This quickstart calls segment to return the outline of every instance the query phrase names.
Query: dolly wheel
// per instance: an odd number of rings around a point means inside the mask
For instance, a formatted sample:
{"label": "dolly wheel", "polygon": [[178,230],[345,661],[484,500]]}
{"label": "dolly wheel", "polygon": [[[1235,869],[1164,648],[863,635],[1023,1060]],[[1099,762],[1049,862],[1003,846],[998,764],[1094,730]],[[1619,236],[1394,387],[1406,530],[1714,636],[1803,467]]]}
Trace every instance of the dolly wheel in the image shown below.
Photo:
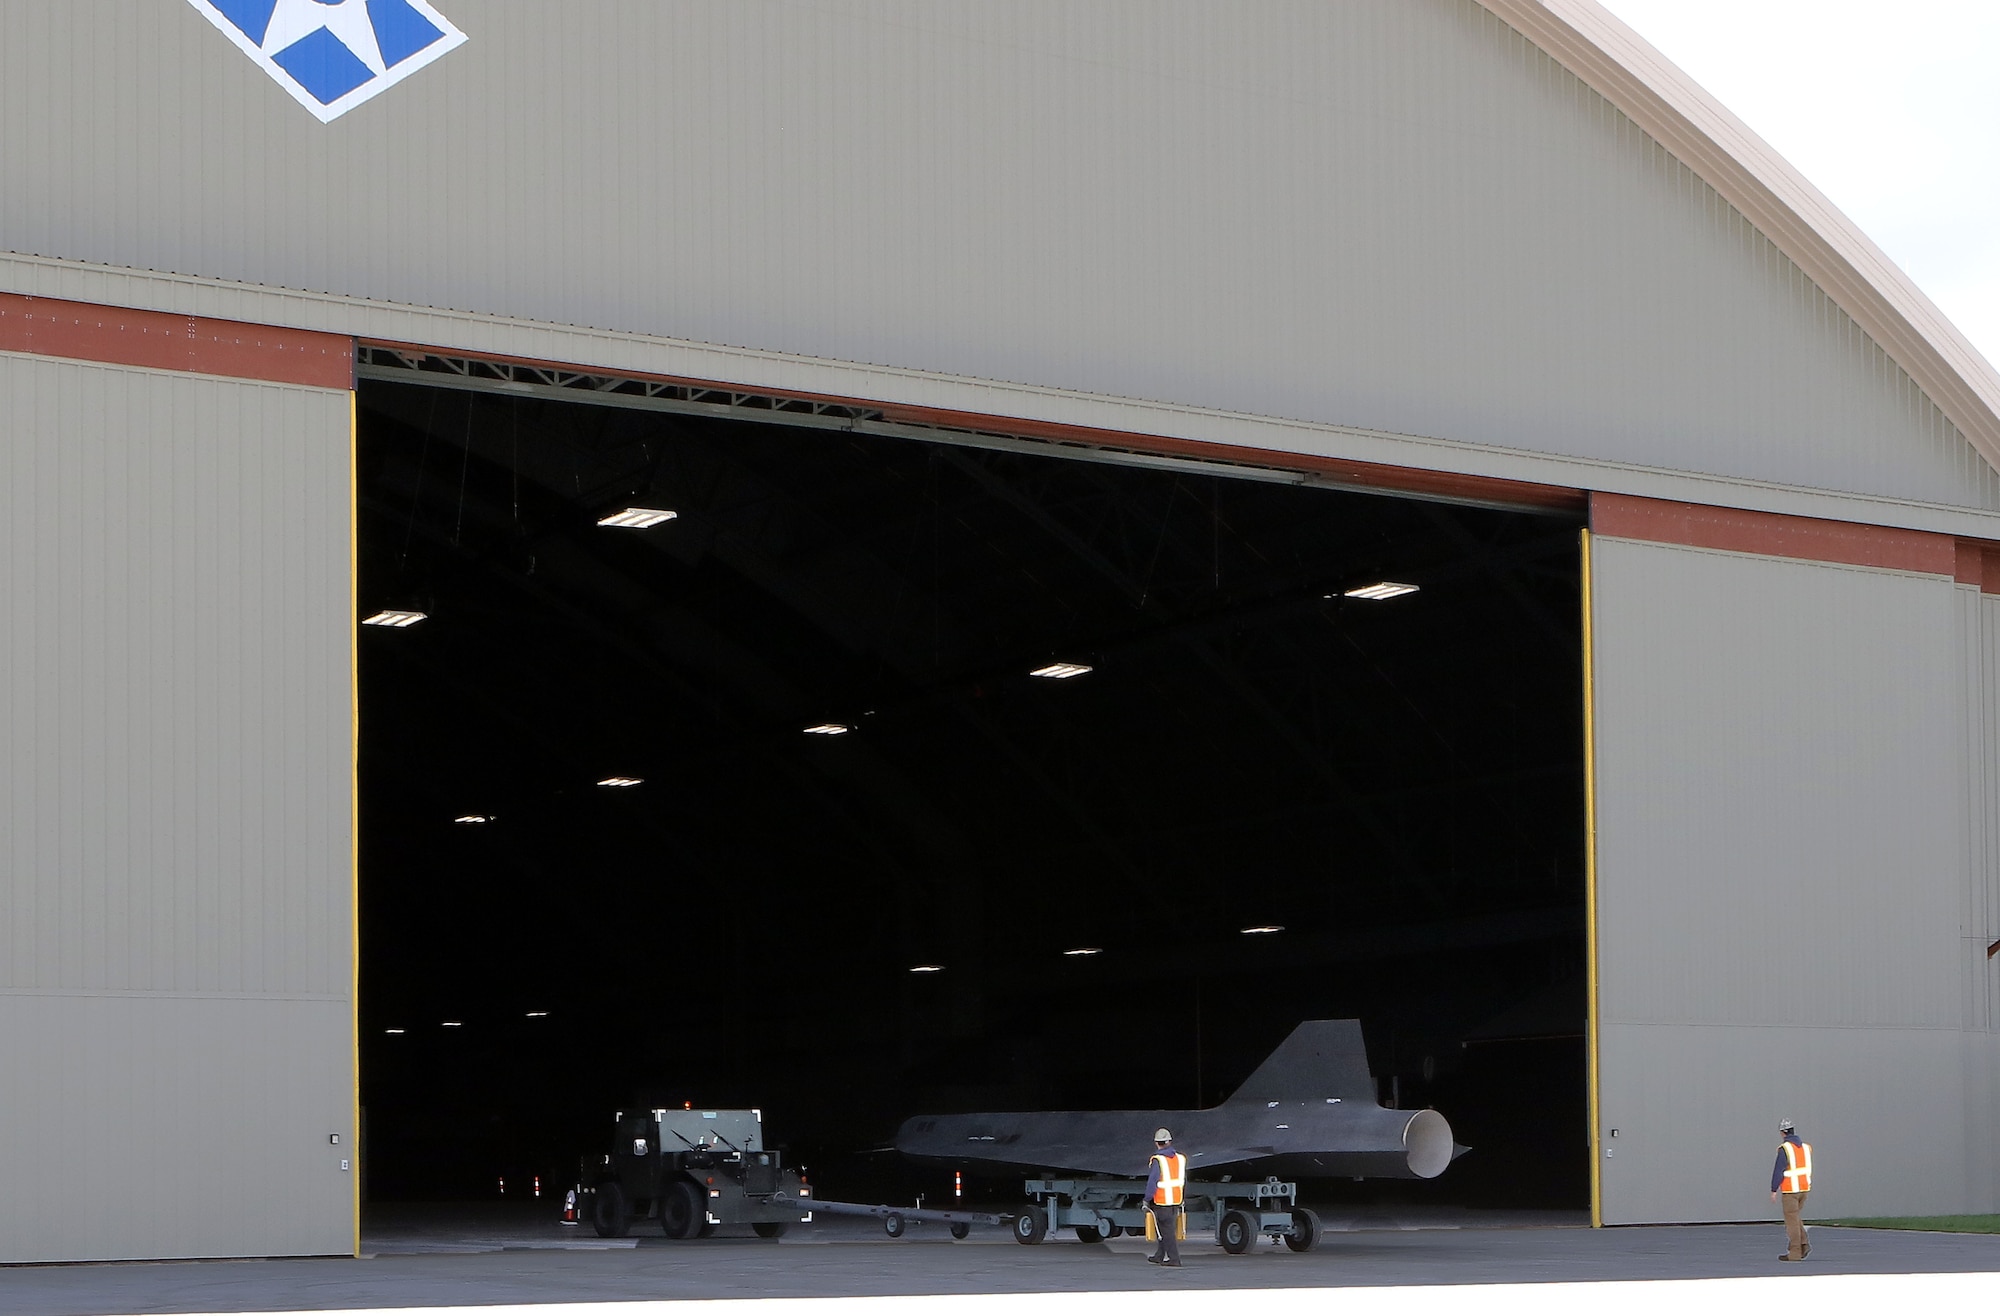
{"label": "dolly wheel", "polygon": [[900,1238],[906,1231],[906,1222],[903,1216],[898,1212],[891,1212],[884,1218],[884,1228],[887,1235],[891,1238]]}
{"label": "dolly wheel", "polygon": [[765,1239],[778,1239],[786,1233],[788,1228],[788,1222],[779,1221],[775,1222],[757,1222],[752,1225],[753,1230],[758,1237]]}
{"label": "dolly wheel", "polygon": [[1257,1231],[1249,1217],[1241,1211],[1233,1209],[1225,1213],[1218,1225],[1217,1235],[1218,1241],[1225,1252],[1235,1256],[1249,1251],[1257,1236]]}
{"label": "dolly wheel", "polygon": [[1292,1212],[1292,1231],[1284,1236],[1285,1245],[1294,1252],[1303,1253],[1311,1251],[1319,1241],[1321,1230],[1319,1219],[1309,1208],[1297,1207]]}
{"label": "dolly wheel", "polygon": [[1017,1242],[1026,1245],[1038,1244],[1044,1240],[1047,1230],[1047,1213],[1041,1205],[1031,1202],[1023,1206],[1012,1222],[1013,1235]]}
{"label": "dolly wheel", "polygon": [[1090,1225],[1077,1225],[1074,1230],[1080,1243],[1093,1244],[1103,1241],[1104,1235],[1100,1228]]}
{"label": "dolly wheel", "polygon": [[950,1235],[955,1239],[962,1240],[968,1237],[971,1227],[969,1223],[952,1223],[949,1227]]}

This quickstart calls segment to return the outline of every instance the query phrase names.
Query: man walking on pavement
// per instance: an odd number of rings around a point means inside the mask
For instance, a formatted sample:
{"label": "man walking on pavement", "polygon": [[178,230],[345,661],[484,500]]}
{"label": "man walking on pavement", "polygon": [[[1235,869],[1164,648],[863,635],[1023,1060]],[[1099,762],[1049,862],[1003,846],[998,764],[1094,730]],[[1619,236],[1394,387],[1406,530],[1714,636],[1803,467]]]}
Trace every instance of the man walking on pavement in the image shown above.
{"label": "man walking on pavement", "polygon": [[1812,1148],[1799,1138],[1792,1120],[1784,1119],[1780,1123],[1781,1142],[1772,1175],[1771,1192],[1773,1202],[1782,1198],[1783,1215],[1788,1237],[1788,1252],[1778,1257],[1780,1261],[1801,1262],[1809,1255],[1810,1247],[1802,1217],[1804,1198],[1811,1188],[1812,1166]]}
{"label": "man walking on pavement", "polygon": [[1146,1259],[1149,1263],[1172,1267],[1181,1266],[1177,1241],[1178,1226],[1183,1205],[1187,1159],[1173,1148],[1171,1131],[1162,1126],[1155,1131],[1156,1152],[1151,1158],[1146,1193],[1146,1202],[1154,1232],[1158,1240],[1156,1248]]}

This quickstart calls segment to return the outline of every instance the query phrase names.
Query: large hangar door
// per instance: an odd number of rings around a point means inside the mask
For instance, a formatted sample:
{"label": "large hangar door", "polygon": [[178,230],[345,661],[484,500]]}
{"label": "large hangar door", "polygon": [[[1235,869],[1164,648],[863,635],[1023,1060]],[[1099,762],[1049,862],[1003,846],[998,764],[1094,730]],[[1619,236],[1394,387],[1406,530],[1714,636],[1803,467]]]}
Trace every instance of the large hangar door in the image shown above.
{"label": "large hangar door", "polygon": [[[1848,565],[1598,535],[1591,551],[1596,775],[1598,1166],[1605,1223],[1754,1219],[1770,1216],[1766,1177],[1781,1117],[1795,1118],[1824,1163],[1814,1197],[1816,1215],[1936,1213],[1979,1208],[1965,1161],[1969,1094],[1964,1008],[1967,797],[1962,785],[1960,623],[1950,540],[1918,535],[1871,554],[1902,567]],[[1660,531],[1638,500],[1598,501],[1592,520]]]}
{"label": "large hangar door", "polygon": [[[878,1154],[906,1116],[949,1111],[1182,1108],[1222,1101],[1304,1019],[1361,1018],[1385,1102],[1439,1108],[1474,1154],[1424,1185],[1314,1183],[1314,1201],[1407,1200],[1561,1209],[1585,1205],[1583,810],[1576,504],[1563,498],[1534,511],[1452,506],[1293,483],[1300,476],[833,416],[791,399],[738,395],[737,412],[635,379],[580,390],[511,374],[517,367],[363,348],[357,450],[360,607],[422,610],[421,626],[365,628],[360,643],[362,1069],[372,1203],[517,1196],[532,1174],[563,1185],[618,1108],[754,1105],[827,1195],[886,1201],[935,1190],[944,1170]],[[974,1200],[1013,1201],[1017,1177],[970,1174]],[[712,1044],[679,1046],[675,1020],[692,1011]],[[1122,1001],[1151,1003],[1123,1025],[1106,1023]]]}
{"label": "large hangar door", "polygon": [[[202,343],[223,342],[216,366],[327,376],[323,387],[19,354],[0,355],[0,518],[9,546],[0,566],[0,1049],[0,1262],[352,1252],[355,1235],[354,1110],[349,391],[346,341],[324,339],[306,371],[256,354],[257,330],[121,311],[104,333],[94,314],[22,308],[61,350],[205,363]],[[293,358],[316,335],[282,335]]]}

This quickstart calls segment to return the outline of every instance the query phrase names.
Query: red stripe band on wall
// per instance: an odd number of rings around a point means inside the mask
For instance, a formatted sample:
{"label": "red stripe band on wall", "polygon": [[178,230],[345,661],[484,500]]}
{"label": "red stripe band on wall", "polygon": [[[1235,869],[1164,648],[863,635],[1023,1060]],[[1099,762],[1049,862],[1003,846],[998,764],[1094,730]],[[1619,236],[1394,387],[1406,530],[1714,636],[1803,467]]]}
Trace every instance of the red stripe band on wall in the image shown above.
{"label": "red stripe band on wall", "polygon": [[221,320],[0,293],[0,351],[344,390],[353,388],[353,342],[349,337]]}
{"label": "red stripe band on wall", "polygon": [[1600,493],[1591,494],[1590,529],[1599,535],[1806,560],[1918,572],[1956,578],[1960,569],[1958,541],[1951,535]]}

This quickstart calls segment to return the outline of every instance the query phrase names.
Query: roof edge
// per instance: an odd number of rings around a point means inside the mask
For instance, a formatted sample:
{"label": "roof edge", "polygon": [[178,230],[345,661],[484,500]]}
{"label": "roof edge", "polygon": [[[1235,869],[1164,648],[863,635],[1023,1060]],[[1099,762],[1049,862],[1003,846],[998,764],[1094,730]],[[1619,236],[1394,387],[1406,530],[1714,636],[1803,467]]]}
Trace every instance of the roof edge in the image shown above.
{"label": "roof edge", "polygon": [[1789,162],[1640,35],[1593,0],[1474,0],[1609,101],[1728,201],[1808,276],[1908,374],[1990,465],[2000,470],[2000,374],[1891,258]]}

